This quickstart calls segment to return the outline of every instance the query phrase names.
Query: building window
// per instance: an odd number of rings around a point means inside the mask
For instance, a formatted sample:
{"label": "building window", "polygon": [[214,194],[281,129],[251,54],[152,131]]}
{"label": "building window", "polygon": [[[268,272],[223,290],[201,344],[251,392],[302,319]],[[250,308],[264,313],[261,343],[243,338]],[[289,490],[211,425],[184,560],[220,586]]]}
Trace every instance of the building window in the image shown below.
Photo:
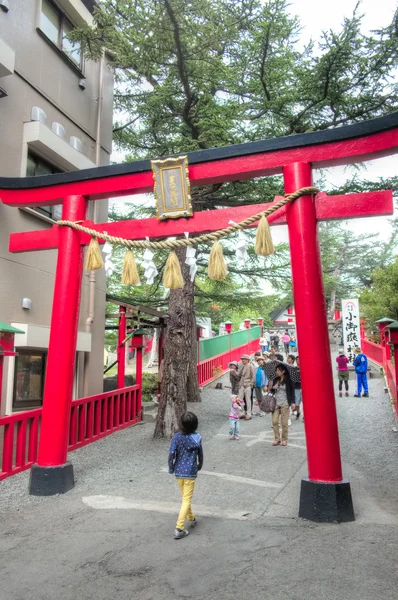
{"label": "building window", "polygon": [[45,366],[46,352],[38,351],[28,350],[30,351],[19,351],[19,355],[15,359],[14,389],[13,400],[13,410],[23,410],[27,408],[42,407],[45,370]]}
{"label": "building window", "polygon": [[74,27],[67,19],[63,13],[49,0],[42,0],[40,20],[40,31],[69,58],[80,70],[82,62],[82,56],[80,42],[73,43],[68,40],[67,36],[73,31]]}
{"label": "building window", "polygon": [[[30,152],[29,151],[27,161],[27,167],[26,176],[38,176],[47,175],[62,172],[49,163]],[[45,206],[35,207],[36,211],[56,221],[62,218],[62,205],[57,205],[55,206]]]}

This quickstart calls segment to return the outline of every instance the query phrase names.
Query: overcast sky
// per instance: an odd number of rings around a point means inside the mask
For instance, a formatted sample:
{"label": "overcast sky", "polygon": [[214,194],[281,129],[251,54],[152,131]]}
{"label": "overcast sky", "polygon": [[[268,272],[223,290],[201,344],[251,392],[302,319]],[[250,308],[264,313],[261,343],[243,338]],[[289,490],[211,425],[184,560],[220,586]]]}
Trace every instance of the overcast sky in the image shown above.
{"label": "overcast sky", "polygon": [[[345,18],[351,16],[358,0],[290,0],[291,12],[299,15],[303,28],[303,43],[308,42],[309,38],[317,39],[321,31],[330,28],[338,28]],[[398,0],[362,0],[360,10],[364,14],[363,29],[367,31],[388,25],[398,5]],[[380,176],[387,177],[397,175],[398,156],[368,162],[360,173],[363,178],[374,179]],[[388,237],[389,230],[387,217],[349,220],[348,227],[357,233],[362,233],[379,231],[383,237]],[[328,180],[331,184],[339,185],[348,179],[352,173],[349,168],[337,167],[328,170]],[[286,227],[273,227],[273,235],[276,243],[288,240]],[[117,161],[121,160],[121,155],[115,152],[111,159]]]}

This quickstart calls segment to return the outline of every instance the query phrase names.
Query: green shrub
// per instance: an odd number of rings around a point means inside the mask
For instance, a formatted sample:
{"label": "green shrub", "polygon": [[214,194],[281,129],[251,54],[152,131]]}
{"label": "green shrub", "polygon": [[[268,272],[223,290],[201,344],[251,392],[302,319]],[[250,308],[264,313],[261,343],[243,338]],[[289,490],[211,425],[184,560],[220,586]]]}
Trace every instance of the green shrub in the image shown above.
{"label": "green shrub", "polygon": [[156,395],[158,392],[158,373],[151,373],[143,372],[142,383],[142,402],[148,402],[152,401],[152,395]]}

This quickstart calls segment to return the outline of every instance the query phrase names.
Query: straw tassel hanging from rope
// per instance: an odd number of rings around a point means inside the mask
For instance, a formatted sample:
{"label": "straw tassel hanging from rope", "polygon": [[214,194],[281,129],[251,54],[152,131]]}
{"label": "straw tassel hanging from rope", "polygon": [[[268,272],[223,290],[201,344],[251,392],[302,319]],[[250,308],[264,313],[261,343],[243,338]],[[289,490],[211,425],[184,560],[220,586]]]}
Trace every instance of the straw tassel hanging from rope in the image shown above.
{"label": "straw tassel hanging from rope", "polygon": [[85,269],[89,271],[92,270],[97,270],[103,268],[104,264],[100,248],[98,241],[96,237],[92,237],[87,251],[85,263]]}
{"label": "straw tassel hanging from rope", "polygon": [[227,276],[227,266],[224,259],[222,246],[218,240],[213,245],[210,253],[208,267],[208,275],[210,279],[215,280],[225,280]]}
{"label": "straw tassel hanging from rope", "polygon": [[163,278],[163,284],[165,288],[174,289],[182,288],[184,284],[179,259],[174,251],[170,253],[170,254],[166,262]]}
{"label": "straw tassel hanging from rope", "polygon": [[124,259],[122,273],[121,283],[129,285],[140,285],[140,279],[136,263],[135,257],[132,251],[128,249],[125,254]]}
{"label": "straw tassel hanging from rope", "polygon": [[264,256],[268,256],[274,253],[274,247],[269,225],[268,221],[265,216],[262,216],[259,222],[256,235],[255,251],[257,255]]}

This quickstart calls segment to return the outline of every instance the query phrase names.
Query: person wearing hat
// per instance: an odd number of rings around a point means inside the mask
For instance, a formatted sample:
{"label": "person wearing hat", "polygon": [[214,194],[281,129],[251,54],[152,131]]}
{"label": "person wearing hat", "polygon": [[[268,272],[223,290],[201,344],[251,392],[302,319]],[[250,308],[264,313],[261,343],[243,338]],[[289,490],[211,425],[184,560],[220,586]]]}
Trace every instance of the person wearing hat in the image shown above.
{"label": "person wearing hat", "polygon": [[348,397],[349,395],[349,383],[348,385],[349,378],[349,374],[348,365],[349,361],[348,357],[344,354],[344,349],[340,349],[339,354],[336,358],[336,360],[338,367],[339,394],[339,397],[342,397],[342,393],[343,381],[345,386],[345,396]]}
{"label": "person wearing hat", "polygon": [[250,421],[252,410],[252,387],[254,387],[255,381],[255,375],[253,366],[250,363],[250,355],[245,354],[241,357],[242,365],[240,372],[240,380],[239,391],[238,395],[240,399],[245,401],[245,413],[246,411],[245,419]]}
{"label": "person wearing hat", "polygon": [[229,372],[231,387],[232,395],[237,396],[239,391],[240,375],[239,371],[238,370],[238,362],[236,361],[232,361],[229,365]]}
{"label": "person wearing hat", "polygon": [[368,360],[365,354],[362,353],[360,348],[355,348],[356,357],[353,362],[357,378],[357,389],[356,393],[353,397],[361,397],[361,392],[363,387],[364,392],[363,397],[369,397],[368,388],[367,374],[368,366]]}

